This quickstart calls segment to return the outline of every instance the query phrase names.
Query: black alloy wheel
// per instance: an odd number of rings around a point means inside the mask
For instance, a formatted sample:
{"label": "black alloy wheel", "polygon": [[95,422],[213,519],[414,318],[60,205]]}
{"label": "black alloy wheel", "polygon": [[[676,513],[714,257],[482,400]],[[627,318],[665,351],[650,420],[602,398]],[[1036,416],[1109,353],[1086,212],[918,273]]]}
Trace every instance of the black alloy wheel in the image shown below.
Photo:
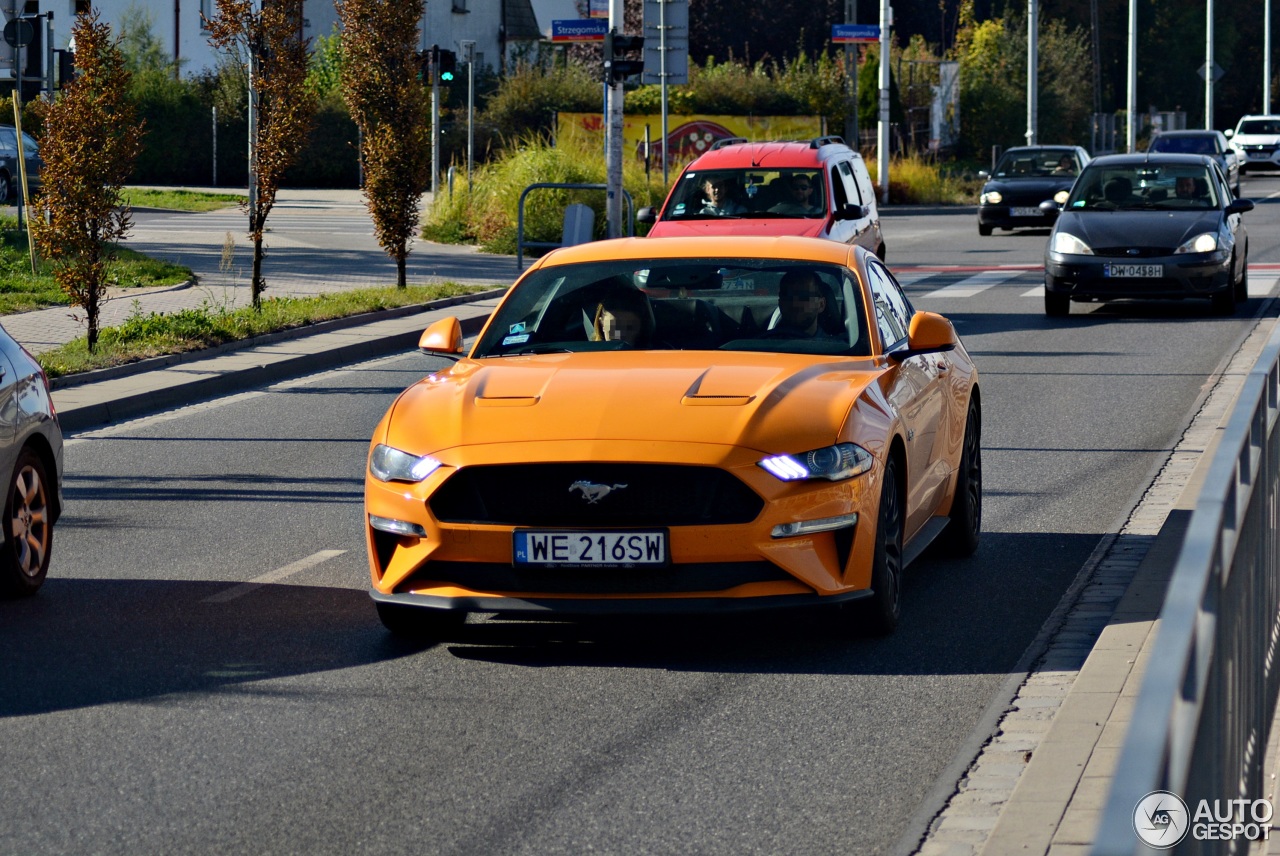
{"label": "black alloy wheel", "polygon": [[904,522],[901,490],[898,478],[898,463],[891,455],[887,460],[883,474],[871,579],[872,597],[860,602],[865,609],[863,625],[868,633],[879,636],[891,634],[897,628],[901,613],[902,581],[904,568],[903,537]]}
{"label": "black alloy wheel", "polygon": [[958,467],[956,487],[948,524],[939,539],[946,554],[958,558],[970,557],[977,549],[980,539],[982,508],[982,478],[980,416],[977,403],[971,401],[968,411],[961,455]]}

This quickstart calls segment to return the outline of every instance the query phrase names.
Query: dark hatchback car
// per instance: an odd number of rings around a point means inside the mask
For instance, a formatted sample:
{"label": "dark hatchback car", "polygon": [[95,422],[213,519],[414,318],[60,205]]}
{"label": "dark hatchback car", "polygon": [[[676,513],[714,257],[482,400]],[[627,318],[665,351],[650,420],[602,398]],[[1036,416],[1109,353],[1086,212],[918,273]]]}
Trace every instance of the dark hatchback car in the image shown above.
{"label": "dark hatchback car", "polygon": [[[0,125],[0,204],[15,205],[21,192],[20,187],[21,173],[19,165],[19,153],[17,130],[13,125]],[[34,193],[40,188],[40,172],[42,164],[37,141],[25,132],[22,135],[22,157],[26,164],[27,179],[29,192]]]}
{"label": "dark hatchback car", "polygon": [[1227,138],[1220,130],[1176,130],[1159,133],[1152,138],[1148,146],[1148,151],[1154,153],[1206,154],[1212,156],[1218,163],[1235,195],[1240,196],[1240,176],[1241,170],[1237,153],[1229,146]]}
{"label": "dark hatchback car", "polygon": [[1050,236],[1045,256],[1045,312],[1051,316],[1068,315],[1071,301],[1102,301],[1126,298],[1206,298],[1217,313],[1232,314],[1236,303],[1246,298],[1248,241],[1241,215],[1255,207],[1250,200],[1236,199],[1215,159],[1205,155],[1145,154],[1108,155],[1094,159],[1077,180]]}
{"label": "dark hatchback car", "polygon": [[1091,158],[1084,149],[1074,146],[1033,146],[1010,148],[1003,153],[992,174],[984,171],[978,174],[987,180],[981,192],[978,214],[978,231],[981,236],[990,236],[995,228],[1010,230],[1017,228],[1046,228],[1052,226],[1056,216],[1056,210],[1045,210],[1040,207],[1042,202],[1053,200],[1062,205],[1076,177]]}

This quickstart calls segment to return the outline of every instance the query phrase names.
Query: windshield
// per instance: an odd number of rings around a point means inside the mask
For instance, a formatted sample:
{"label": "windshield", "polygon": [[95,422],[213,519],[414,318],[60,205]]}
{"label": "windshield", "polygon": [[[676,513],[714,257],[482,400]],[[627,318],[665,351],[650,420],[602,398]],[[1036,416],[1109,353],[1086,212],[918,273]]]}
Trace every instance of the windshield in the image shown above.
{"label": "windshield", "polygon": [[994,175],[999,178],[1042,177],[1067,175],[1076,176],[1081,166],[1074,151],[1061,149],[1021,149],[1007,151],[998,162]]}
{"label": "windshield", "polygon": [[771,218],[823,218],[826,213],[826,195],[822,171],[818,169],[761,169],[691,171],[683,175],[674,192],[664,219],[690,220],[723,217]]}
{"label": "windshield", "polygon": [[1189,154],[1219,154],[1219,149],[1215,137],[1207,135],[1186,135],[1184,136],[1157,136],[1151,143],[1148,150],[1152,152],[1182,153]]}
{"label": "windshield", "polygon": [[671,260],[624,260],[540,268],[521,279],[498,310],[473,355],[478,358],[561,352],[635,350],[729,350],[864,356],[871,354],[860,290],[850,271],[841,266],[790,261],[722,258],[694,258]]}
{"label": "windshield", "polygon": [[1280,120],[1248,120],[1241,122],[1236,134],[1249,134],[1272,135],[1280,134]]}
{"label": "windshield", "polygon": [[1213,209],[1223,207],[1208,168],[1195,164],[1147,164],[1089,166],[1076,183],[1065,207],[1072,210],[1193,209]]}

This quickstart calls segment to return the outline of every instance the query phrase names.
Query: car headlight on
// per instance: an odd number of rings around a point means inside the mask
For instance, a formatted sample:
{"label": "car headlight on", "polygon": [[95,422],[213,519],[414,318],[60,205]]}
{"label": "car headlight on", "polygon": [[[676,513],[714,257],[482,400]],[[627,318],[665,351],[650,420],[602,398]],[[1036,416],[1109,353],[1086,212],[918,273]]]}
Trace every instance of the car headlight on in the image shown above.
{"label": "car headlight on", "polygon": [[1053,253],[1083,255],[1093,255],[1092,249],[1080,239],[1068,232],[1055,232],[1051,241],[1050,249]]}
{"label": "car headlight on", "polygon": [[1054,202],[1061,206],[1065,204],[1070,194],[1070,190],[1060,190],[1053,197]]}
{"label": "car headlight on", "polygon": [[761,460],[758,465],[780,480],[787,481],[809,479],[843,480],[870,471],[874,458],[868,451],[853,443],[842,443],[795,455],[776,455]]}
{"label": "car headlight on", "polygon": [[1001,193],[997,191],[989,191],[981,194],[980,199],[980,204],[999,204],[1002,202],[1003,198]]}
{"label": "car headlight on", "polygon": [[1206,253],[1215,251],[1218,247],[1218,241],[1217,236],[1213,233],[1202,233],[1184,243],[1174,251],[1175,254],[1196,253]]}
{"label": "car headlight on", "polygon": [[369,471],[377,479],[384,482],[398,481],[411,482],[420,482],[441,466],[441,462],[429,456],[415,456],[379,443],[374,448],[369,460]]}

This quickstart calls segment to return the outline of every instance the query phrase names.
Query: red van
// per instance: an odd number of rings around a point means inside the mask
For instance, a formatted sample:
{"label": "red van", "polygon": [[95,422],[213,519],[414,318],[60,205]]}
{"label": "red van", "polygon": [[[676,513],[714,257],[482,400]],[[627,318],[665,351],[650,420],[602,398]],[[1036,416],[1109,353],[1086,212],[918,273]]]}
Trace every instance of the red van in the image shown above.
{"label": "red van", "polygon": [[750,142],[740,137],[719,141],[684,169],[661,209],[640,208],[635,219],[653,224],[648,237],[732,235],[788,235],[818,237],[863,246],[884,260],[885,249],[873,186],[862,157],[836,136],[794,142]]}

